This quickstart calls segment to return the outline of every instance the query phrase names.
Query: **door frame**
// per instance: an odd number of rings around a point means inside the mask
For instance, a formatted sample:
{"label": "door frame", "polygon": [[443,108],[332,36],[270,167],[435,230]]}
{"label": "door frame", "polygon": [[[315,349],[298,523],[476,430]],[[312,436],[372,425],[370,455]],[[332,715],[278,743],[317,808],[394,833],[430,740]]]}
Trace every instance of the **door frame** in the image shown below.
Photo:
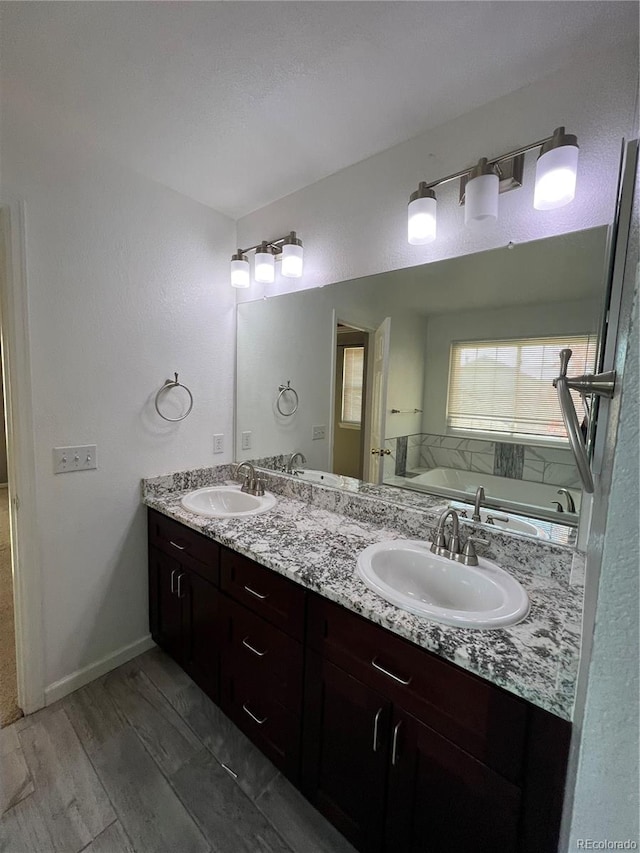
{"label": "door frame", "polygon": [[42,600],[42,575],[37,530],[36,507],[35,449],[32,405],[26,259],[26,215],[24,202],[0,206],[0,328],[4,382],[10,527],[11,533],[18,703],[26,715],[44,706],[44,648]]}
{"label": "door frame", "polygon": [[367,335],[367,357],[365,365],[366,374],[364,378],[365,390],[364,410],[363,415],[361,445],[362,480],[366,481],[367,477],[368,459],[366,449],[370,444],[371,422],[371,397],[370,393],[371,365],[370,353],[373,341],[374,330],[357,322],[352,321],[334,308],[331,313],[332,317],[330,375],[330,398],[331,402],[330,411],[329,444],[329,467],[332,471],[334,454],[335,432],[336,427],[335,418],[335,403],[337,362],[338,324],[342,323]]}

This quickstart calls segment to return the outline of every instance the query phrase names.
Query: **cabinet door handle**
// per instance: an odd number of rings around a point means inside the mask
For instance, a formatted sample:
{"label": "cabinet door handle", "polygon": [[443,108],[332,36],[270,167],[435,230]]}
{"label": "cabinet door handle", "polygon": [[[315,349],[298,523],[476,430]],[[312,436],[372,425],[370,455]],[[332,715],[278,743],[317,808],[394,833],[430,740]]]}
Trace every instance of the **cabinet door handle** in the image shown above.
{"label": "cabinet door handle", "polygon": [[263,725],[267,721],[267,717],[260,719],[253,714],[247,707],[246,704],[243,704],[242,708],[249,717],[259,725]]}
{"label": "cabinet door handle", "polygon": [[392,755],[391,762],[394,767],[396,765],[399,757],[398,748],[397,750],[398,742],[398,736],[402,721],[398,722],[394,728],[392,746]]}
{"label": "cabinet door handle", "polygon": [[247,635],[242,641],[242,645],[256,655],[260,657],[264,656],[268,652],[264,651],[259,651],[248,642],[249,637]]}
{"label": "cabinet door handle", "polygon": [[170,545],[179,550],[180,551],[184,551],[186,548],[186,546],[182,546],[173,541],[174,540],[169,540]]}
{"label": "cabinet door handle", "polygon": [[405,686],[410,684],[412,680],[412,676],[407,679],[404,679],[396,675],[383,667],[377,663],[377,657],[371,661],[371,665],[378,670],[395,681]]}
{"label": "cabinet door handle", "polygon": [[263,600],[267,598],[269,594],[261,594],[257,592],[248,586],[244,584],[244,589],[252,595],[261,600]]}
{"label": "cabinet door handle", "polygon": [[178,598],[183,598],[184,596],[182,590],[182,580],[185,576],[183,572],[178,576],[177,587],[177,594]]}
{"label": "cabinet door handle", "polygon": [[170,588],[171,594],[175,594],[176,591],[174,585],[174,578],[177,570],[175,568],[171,573],[170,584]]}
{"label": "cabinet door handle", "polygon": [[379,720],[383,710],[382,706],[377,712],[374,719],[373,742],[373,752],[377,752],[378,748],[378,730]]}

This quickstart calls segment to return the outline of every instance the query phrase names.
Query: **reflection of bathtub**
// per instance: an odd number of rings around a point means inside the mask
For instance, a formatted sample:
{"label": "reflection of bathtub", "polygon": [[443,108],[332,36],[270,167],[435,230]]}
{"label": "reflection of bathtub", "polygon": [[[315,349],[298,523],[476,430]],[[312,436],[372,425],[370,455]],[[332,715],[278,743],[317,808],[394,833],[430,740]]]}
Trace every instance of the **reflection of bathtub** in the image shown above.
{"label": "reflection of bathtub", "polygon": [[[566,507],[566,497],[557,494],[558,486],[522,480],[516,480],[463,470],[447,468],[436,468],[410,478],[393,477],[385,482],[414,489],[427,491],[454,498],[473,498],[479,485],[484,488],[487,501],[497,504],[506,509],[527,514],[533,513],[560,523],[576,524],[577,518],[575,514],[555,512],[553,501],[561,501]],[[576,506],[576,512],[580,511],[581,491],[574,489],[569,489]]]}

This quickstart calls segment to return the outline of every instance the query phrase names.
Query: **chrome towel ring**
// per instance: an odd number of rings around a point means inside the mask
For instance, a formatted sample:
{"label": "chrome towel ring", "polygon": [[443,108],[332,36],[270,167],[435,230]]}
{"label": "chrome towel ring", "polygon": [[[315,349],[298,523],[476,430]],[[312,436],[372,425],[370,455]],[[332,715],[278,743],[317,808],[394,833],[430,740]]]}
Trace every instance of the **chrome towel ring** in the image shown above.
{"label": "chrome towel ring", "polygon": [[[280,384],[278,388],[279,392],[276,401],[276,407],[278,411],[282,416],[287,417],[292,416],[298,410],[299,400],[298,394],[290,384],[290,380],[288,380],[286,385]],[[283,397],[287,391],[294,395],[295,401],[293,408],[289,411],[283,411],[282,407]]]}
{"label": "chrome towel ring", "polygon": [[[167,379],[163,385],[158,391],[155,398],[155,407],[157,412],[165,421],[176,422],[184,420],[190,413],[193,407],[193,396],[189,388],[178,381],[178,373],[174,373],[175,379],[171,380]],[[177,387],[182,387],[186,392],[189,398],[189,404],[185,413],[178,417],[169,417],[162,413],[159,406],[159,399],[164,392]]]}

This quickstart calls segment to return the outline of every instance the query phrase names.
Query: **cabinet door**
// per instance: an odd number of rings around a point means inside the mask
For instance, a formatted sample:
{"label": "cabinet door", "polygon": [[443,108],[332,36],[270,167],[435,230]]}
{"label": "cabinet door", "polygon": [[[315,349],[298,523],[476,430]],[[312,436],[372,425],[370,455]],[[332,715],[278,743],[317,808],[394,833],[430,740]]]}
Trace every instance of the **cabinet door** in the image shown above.
{"label": "cabinet door", "polygon": [[407,713],[398,710],[394,713],[391,730],[388,806],[385,849],[391,853],[400,850],[406,853],[512,853],[517,850],[520,809],[520,789]]}
{"label": "cabinet door", "polygon": [[217,702],[219,697],[219,674],[221,637],[220,614],[221,605],[219,592],[213,585],[193,572],[182,569],[176,584],[183,611],[183,665],[185,670],[209,697]]}
{"label": "cabinet door", "polygon": [[152,547],[149,552],[150,621],[150,631],[155,642],[177,661],[182,664],[182,605],[177,593],[177,579],[181,571],[180,564]]}
{"label": "cabinet door", "polygon": [[303,791],[313,804],[363,853],[376,853],[382,849],[388,752],[388,733],[391,705],[384,697],[310,651],[307,657],[303,773]]}

